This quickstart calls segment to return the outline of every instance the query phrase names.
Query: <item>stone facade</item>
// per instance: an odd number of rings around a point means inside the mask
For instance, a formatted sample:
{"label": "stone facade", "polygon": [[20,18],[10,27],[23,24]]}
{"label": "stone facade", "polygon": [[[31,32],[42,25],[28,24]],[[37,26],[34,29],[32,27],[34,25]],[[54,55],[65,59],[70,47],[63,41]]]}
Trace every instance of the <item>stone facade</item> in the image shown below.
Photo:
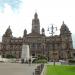
{"label": "stone facade", "polygon": [[22,38],[17,38],[13,37],[11,27],[10,29],[10,25],[4,34],[2,38],[1,48],[1,52],[2,56],[6,57],[8,54],[14,55],[16,58],[20,58],[21,56],[22,49],[22,45],[25,44],[29,45],[30,51],[30,55],[34,57],[37,57],[39,55],[43,55],[47,57],[49,61],[50,59],[52,62],[54,58],[57,62],[59,59],[65,59],[65,60],[71,57],[72,57],[71,53],[73,50],[72,40],[71,33],[69,30],[69,29],[64,23],[64,21],[62,24],[60,30],[60,35],[50,36],[47,37],[45,34],[45,30],[43,27],[41,31],[43,32],[40,34],[40,21],[39,21],[37,13],[35,13],[34,18],[32,21],[32,29],[31,33],[27,34],[27,30],[25,28],[24,33],[24,34]]}

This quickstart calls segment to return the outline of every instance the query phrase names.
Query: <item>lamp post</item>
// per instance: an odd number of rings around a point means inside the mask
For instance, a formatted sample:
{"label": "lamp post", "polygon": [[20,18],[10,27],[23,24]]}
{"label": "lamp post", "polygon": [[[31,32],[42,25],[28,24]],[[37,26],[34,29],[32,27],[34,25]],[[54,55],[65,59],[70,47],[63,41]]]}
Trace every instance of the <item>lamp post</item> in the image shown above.
{"label": "lamp post", "polygon": [[[55,56],[56,54],[54,50],[54,38],[53,40],[54,37],[53,36],[55,32],[56,31],[57,31],[57,27],[54,27],[53,23],[51,27],[48,27],[49,34],[53,35],[52,36],[52,41],[53,53],[53,64],[55,67]],[[55,28],[55,31],[54,30]]]}

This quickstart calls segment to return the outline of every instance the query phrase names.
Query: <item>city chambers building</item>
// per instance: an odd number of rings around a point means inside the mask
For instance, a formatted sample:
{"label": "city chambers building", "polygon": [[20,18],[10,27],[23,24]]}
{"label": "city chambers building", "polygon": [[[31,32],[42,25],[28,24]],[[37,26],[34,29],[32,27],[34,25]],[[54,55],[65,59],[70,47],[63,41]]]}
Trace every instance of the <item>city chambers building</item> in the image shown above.
{"label": "city chambers building", "polygon": [[0,51],[2,56],[5,57],[8,55],[12,55],[16,57],[17,58],[21,58],[22,48],[23,45],[26,44],[24,45],[29,45],[30,55],[30,56],[35,57],[39,56],[40,55],[46,56],[48,59],[49,60],[53,61],[54,57],[56,61],[61,60],[59,59],[63,59],[65,60],[72,57],[73,56],[72,53],[74,49],[73,49],[71,33],[69,29],[64,22],[62,24],[60,30],[60,34],[58,35],[50,36],[46,36],[45,34],[45,30],[43,27],[41,31],[42,32],[40,35],[40,21],[38,17],[38,15],[36,12],[34,15],[34,19],[32,21],[32,28],[31,33],[27,34],[27,30],[25,29],[23,33],[23,37],[21,39],[21,37],[19,38],[13,37],[11,28],[9,27],[11,26],[8,27],[6,31],[2,37],[1,47],[1,51]]}

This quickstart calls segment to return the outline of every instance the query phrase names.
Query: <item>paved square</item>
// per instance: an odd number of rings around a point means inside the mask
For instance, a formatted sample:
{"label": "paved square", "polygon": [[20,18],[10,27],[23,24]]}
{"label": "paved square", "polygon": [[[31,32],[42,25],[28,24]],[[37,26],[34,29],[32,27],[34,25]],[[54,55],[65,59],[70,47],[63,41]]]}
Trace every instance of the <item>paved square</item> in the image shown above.
{"label": "paved square", "polygon": [[26,64],[14,63],[0,63],[0,75],[33,75],[34,70],[36,66],[36,64],[30,64],[32,65]]}

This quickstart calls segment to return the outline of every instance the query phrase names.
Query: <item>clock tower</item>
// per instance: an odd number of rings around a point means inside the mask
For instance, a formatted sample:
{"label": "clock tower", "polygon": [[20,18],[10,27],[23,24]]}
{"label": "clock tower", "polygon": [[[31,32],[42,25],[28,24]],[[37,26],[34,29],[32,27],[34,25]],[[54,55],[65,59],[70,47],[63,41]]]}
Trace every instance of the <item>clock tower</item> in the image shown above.
{"label": "clock tower", "polygon": [[38,18],[38,14],[36,12],[34,15],[34,19],[32,21],[32,33],[35,32],[35,33],[39,33],[40,35],[40,23]]}

